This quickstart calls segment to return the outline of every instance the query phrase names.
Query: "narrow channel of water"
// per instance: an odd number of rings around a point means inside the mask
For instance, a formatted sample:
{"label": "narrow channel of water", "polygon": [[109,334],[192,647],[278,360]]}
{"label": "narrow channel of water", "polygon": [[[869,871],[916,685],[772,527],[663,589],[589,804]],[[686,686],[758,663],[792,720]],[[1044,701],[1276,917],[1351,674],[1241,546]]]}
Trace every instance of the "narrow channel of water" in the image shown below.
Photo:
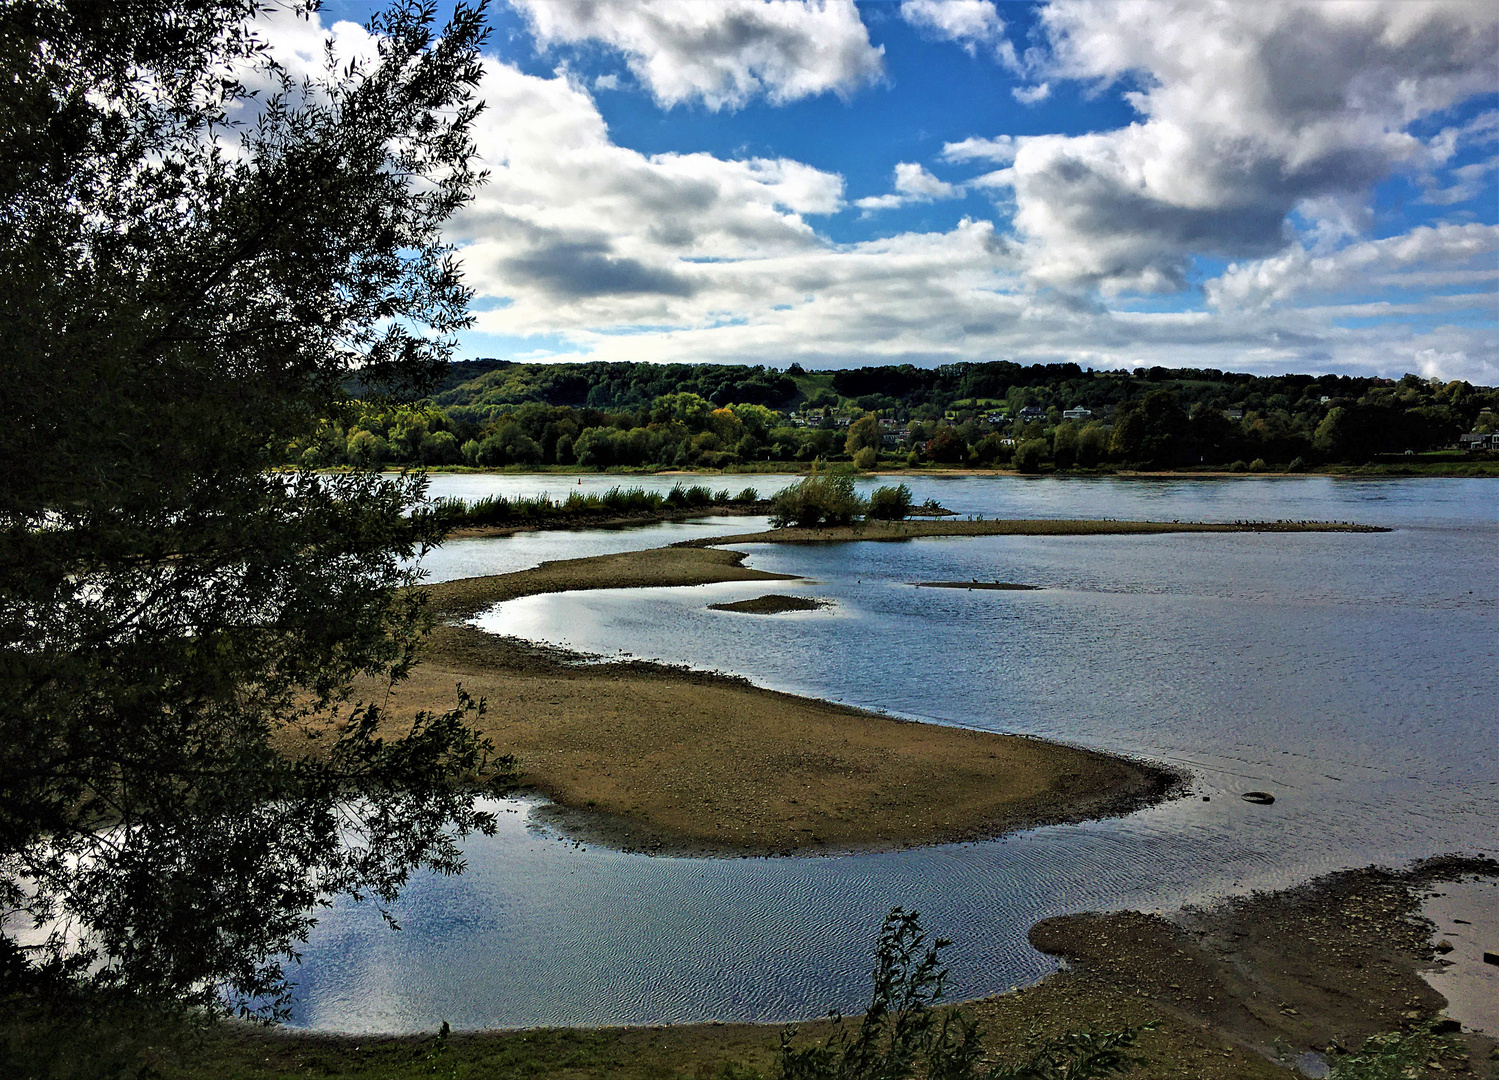
{"label": "narrow channel of water", "polygon": [[[742,673],[759,683],[928,720],[1038,735],[1180,763],[1198,779],[1194,797],[1112,821],[1040,829],[988,843],[859,856],[731,860],[652,858],[575,845],[529,827],[525,803],[507,804],[500,835],[468,844],[469,872],[460,878],[415,880],[397,908],[403,931],[391,934],[370,909],[340,902],[326,915],[305,952],[295,1024],[352,1031],[574,1024],[790,1019],[859,1005],[877,921],[894,902],[922,910],[929,926],[953,939],[953,991],[967,997],[1034,980],[1051,968],[1024,940],[1034,920],[1064,911],[1131,906],[1162,911],[1256,887],[1280,887],[1337,867],[1403,861],[1451,850],[1495,853],[1499,802],[1494,615],[1499,608],[1499,534],[1494,481],[1334,481],[1321,478],[1163,481],[917,478],[911,487],[965,515],[1223,520],[1330,518],[1390,526],[1393,533],[974,539],[749,549],[751,565],[805,577],[776,588],[832,599],[831,610],[766,617],[708,611],[708,602],[763,592],[752,584],[563,594],[514,601],[482,617],[494,629],[610,655],[620,652]],[[657,527],[617,534],[550,534],[474,543],[461,560],[444,548],[430,566],[441,577],[607,550],[698,526]],[[1040,592],[919,590],[909,582],[976,578],[1041,584]],[[478,481],[519,486],[527,478],[437,477],[437,494],[482,494]],[[1249,788],[1275,791],[1274,806],[1253,806],[1237,797]],[[788,478],[742,478],[773,492]],[[736,518],[725,532],[759,525]],[[458,479],[473,490],[440,490]]]}

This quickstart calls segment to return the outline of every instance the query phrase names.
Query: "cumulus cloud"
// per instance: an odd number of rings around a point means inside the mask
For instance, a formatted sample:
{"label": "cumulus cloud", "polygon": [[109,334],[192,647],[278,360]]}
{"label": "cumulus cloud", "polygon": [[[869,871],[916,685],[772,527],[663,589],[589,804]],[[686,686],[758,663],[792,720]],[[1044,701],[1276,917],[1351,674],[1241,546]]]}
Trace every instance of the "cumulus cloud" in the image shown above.
{"label": "cumulus cloud", "polygon": [[805,219],[843,208],[843,178],[790,159],[725,160],[704,153],[645,155],[614,144],[589,92],[565,73],[550,78],[534,77],[498,60],[487,59],[479,91],[487,105],[473,132],[489,180],[451,223],[447,235],[460,245],[468,279],[482,295],[509,299],[508,304],[481,317],[490,328],[510,333],[550,333],[588,326],[686,322],[707,318],[731,302],[713,293],[713,262],[813,253],[825,246]]}
{"label": "cumulus cloud", "polygon": [[1018,65],[1013,45],[1004,37],[1005,25],[992,0],[902,0],[899,13],[906,22],[936,37],[955,42],[972,56],[982,47],[1011,66]]}
{"label": "cumulus cloud", "polygon": [[1000,164],[1010,164],[1014,159],[1016,148],[1016,141],[1011,135],[1001,135],[992,139],[971,137],[955,143],[945,143],[941,156],[945,160],[951,162],[983,161]]}
{"label": "cumulus cloud", "polygon": [[[1012,358],[1025,362],[1075,361],[1086,366],[1206,365],[1262,372],[1319,369],[1397,375],[1409,369],[1438,377],[1499,382],[1499,344],[1472,306],[1491,314],[1496,277],[1493,226],[1440,225],[1333,249],[1278,242],[1272,250],[1236,256],[1240,261],[1207,287],[1211,303],[1200,311],[1129,311],[1129,301],[1047,287],[1037,275],[1039,234],[968,219],[934,232],[906,232],[854,244],[835,243],[815,227],[821,217],[846,208],[843,177],[785,157],[730,159],[704,153],[646,155],[614,143],[588,87],[565,71],[548,78],[529,75],[495,58],[486,59],[480,92],[488,105],[473,134],[491,179],[449,225],[468,280],[483,301],[478,331],[506,336],[506,354],[531,358],[785,363],[798,359],[805,367]],[[942,161],[999,167],[979,179],[947,183],[919,164],[905,161],[895,171],[890,195],[876,198],[916,201],[954,197],[967,188],[1012,182],[1028,140],[973,137],[943,147]],[[1425,167],[1444,177],[1484,135],[1464,124],[1445,142],[1411,140]],[[273,40],[310,63],[320,57],[324,32],[316,17]],[[1194,227],[1217,236],[1247,226],[1213,222],[1211,198],[1188,204],[1201,210]],[[1350,313],[1397,313],[1419,307],[1426,317],[1405,323],[1361,319],[1348,326]],[[1183,237],[1175,209],[1163,214],[1157,231]],[[1166,181],[1152,175],[1139,183],[1149,206]],[[1330,221],[1335,204],[1295,205]],[[371,43],[340,23],[348,47]],[[515,338],[530,338],[539,349],[509,352]],[[1102,217],[1090,221],[1101,236],[1110,224]],[[471,347],[479,356],[488,348],[481,336]]]}
{"label": "cumulus cloud", "polygon": [[713,110],[739,108],[760,95],[776,105],[831,91],[845,97],[883,75],[883,49],[873,47],[852,0],[628,0],[511,0],[542,46],[595,42],[622,52],[630,71],[663,107],[698,102]]}
{"label": "cumulus cloud", "polygon": [[1465,3],[1273,4],[1055,1],[1041,12],[1050,44],[1049,77],[1083,80],[1095,87],[1121,82],[1141,120],[1116,130],[1076,136],[1050,135],[1015,138],[1013,162],[1001,176],[1015,191],[1014,225],[1026,241],[1033,281],[1070,288],[1165,291],[1183,288],[1190,260],[1197,255],[1237,258],[1267,256],[1286,246],[1292,212],[1335,209],[1354,228],[1371,186],[1398,168],[1419,168],[1432,150],[1409,130],[1412,123],[1493,87],[1493,58],[1499,46],[1499,8]]}
{"label": "cumulus cloud", "polygon": [[857,199],[855,205],[867,212],[884,209],[891,209],[914,203],[930,202],[962,196],[964,188],[942,181],[918,163],[902,162],[895,166],[893,184],[895,190],[892,194]]}
{"label": "cumulus cloud", "polygon": [[[1378,284],[1386,286],[1473,283],[1499,278],[1492,257],[1499,253],[1499,226],[1446,224],[1420,227],[1402,235],[1354,244],[1320,257],[1297,245],[1275,256],[1243,265],[1234,264],[1205,287],[1210,304],[1219,308],[1262,309],[1312,295]],[[1473,296],[1462,297],[1463,306],[1472,306]],[[1487,266],[1474,266],[1487,256]]]}
{"label": "cumulus cloud", "polygon": [[1042,82],[1032,86],[1013,88],[1011,92],[1016,101],[1024,105],[1036,104],[1048,98],[1051,93],[1051,86],[1049,82]]}

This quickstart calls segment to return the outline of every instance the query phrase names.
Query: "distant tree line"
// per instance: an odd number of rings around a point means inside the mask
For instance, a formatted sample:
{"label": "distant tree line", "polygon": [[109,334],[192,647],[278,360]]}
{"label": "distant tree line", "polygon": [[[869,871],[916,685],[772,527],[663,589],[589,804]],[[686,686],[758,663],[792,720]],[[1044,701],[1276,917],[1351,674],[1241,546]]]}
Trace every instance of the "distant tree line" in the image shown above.
{"label": "distant tree line", "polygon": [[[990,467],[1011,464],[1022,471],[1130,466],[1157,467],[1212,466],[1249,469],[1332,463],[1360,464],[1408,451],[1425,452],[1452,445],[1463,432],[1495,430],[1499,391],[1459,381],[1296,375],[1265,377],[1203,369],[1087,371],[1074,364],[1022,365],[1006,362],[918,368],[909,365],[816,372],[722,365],[542,364],[474,361],[455,364],[442,388],[421,404],[393,406],[357,396],[288,449],[291,462],[318,467],[347,464],[720,468],[747,463],[850,460],[863,469],[887,463]],[[1062,413],[1081,408],[1090,415],[1069,419]]]}

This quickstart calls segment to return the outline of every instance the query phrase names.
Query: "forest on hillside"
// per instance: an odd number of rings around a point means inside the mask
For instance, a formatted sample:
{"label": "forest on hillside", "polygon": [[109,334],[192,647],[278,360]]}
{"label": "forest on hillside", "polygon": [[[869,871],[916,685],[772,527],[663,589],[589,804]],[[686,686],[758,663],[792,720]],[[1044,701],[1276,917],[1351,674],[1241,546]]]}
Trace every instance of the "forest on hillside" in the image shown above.
{"label": "forest on hillside", "polygon": [[1023,471],[1112,467],[1251,469],[1363,464],[1460,447],[1485,459],[1492,439],[1473,439],[1499,431],[1499,389],[1406,376],[1398,380],[1330,375],[1259,376],[1206,369],[1085,370],[1077,365],[959,364],[927,369],[907,365],[823,371],[720,365],[598,363],[530,364],[483,360],[455,363],[430,397],[416,404],[390,404],[376,398],[351,396],[342,410],[288,448],[290,463],[321,467],[343,464],[722,468],[761,462],[855,461],[859,465],[1015,466]]}

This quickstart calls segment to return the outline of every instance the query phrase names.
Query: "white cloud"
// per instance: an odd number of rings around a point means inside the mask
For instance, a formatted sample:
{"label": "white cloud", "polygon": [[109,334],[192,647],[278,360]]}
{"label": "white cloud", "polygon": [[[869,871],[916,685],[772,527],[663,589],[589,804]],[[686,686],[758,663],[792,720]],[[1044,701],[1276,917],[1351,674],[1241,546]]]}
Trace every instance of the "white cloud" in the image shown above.
{"label": "white cloud", "polygon": [[829,92],[847,96],[883,75],[882,48],[873,48],[852,0],[607,0],[510,0],[526,19],[541,46],[597,42],[622,52],[632,73],[663,107],[698,101],[713,110],[741,107],[760,95],[776,105]]}
{"label": "white cloud", "polygon": [[991,139],[971,137],[956,143],[945,143],[941,157],[948,162],[983,161],[999,164],[1008,164],[1013,162],[1016,150],[1016,143],[1014,137],[1007,135],[1002,135]]}
{"label": "white cloud", "polygon": [[[1329,255],[1317,256],[1296,244],[1280,254],[1243,265],[1233,264],[1218,278],[1204,286],[1211,305],[1218,308],[1261,309],[1294,301],[1299,298],[1354,288],[1366,289],[1377,274],[1385,287],[1423,284],[1423,276],[1432,272],[1453,274],[1487,256],[1491,265],[1499,251],[1499,225],[1447,225],[1419,227],[1399,236],[1353,244]],[[1491,275],[1494,271],[1483,267],[1468,274]],[[1462,306],[1474,306],[1470,295]],[[1493,296],[1487,297],[1488,306],[1493,307]],[[1454,284],[1465,279],[1450,279]],[[1470,276],[1466,280],[1484,280]]]}
{"label": "white cloud", "polygon": [[955,42],[971,55],[975,55],[980,47],[990,51],[1012,67],[1018,64],[1013,47],[1004,36],[1005,25],[992,0],[902,0],[899,13],[906,22],[937,37]]}
{"label": "white cloud", "polygon": [[1034,282],[1069,287],[1157,291],[1181,289],[1192,256],[1251,257],[1271,254],[1286,245],[1292,212],[1300,209],[1331,237],[1364,227],[1361,214],[1371,186],[1400,167],[1416,168],[1429,156],[1426,146],[1408,130],[1412,122],[1493,87],[1493,58],[1499,48],[1499,7],[1460,3],[1269,4],[1056,0],[1041,12],[1051,46],[1048,76],[1083,80],[1095,86],[1124,81],[1140,120],[1120,129],[1077,136],[1051,135],[1016,138],[1013,164],[1000,175],[1015,189],[1014,225],[1026,242]]}
{"label": "white cloud", "polygon": [[1011,92],[1016,101],[1024,105],[1036,104],[1048,98],[1051,93],[1051,86],[1049,82],[1042,82],[1033,86],[1013,88]]}
{"label": "white cloud", "polygon": [[855,205],[867,212],[884,209],[891,209],[914,203],[921,203],[958,197],[963,194],[964,188],[940,180],[918,163],[903,162],[896,165],[894,171],[894,193],[856,200]]}
{"label": "white cloud", "polygon": [[714,298],[715,262],[812,253],[824,247],[803,216],[832,213],[843,207],[843,178],[788,159],[724,160],[705,153],[646,155],[614,144],[590,94],[565,74],[539,79],[493,59],[486,61],[480,92],[487,104],[473,133],[490,180],[452,222],[447,235],[461,246],[468,281],[483,295],[508,298],[512,303],[482,316],[483,323],[515,333],[548,333],[590,326],[693,322],[730,307],[728,298]]}
{"label": "white cloud", "polygon": [[[479,331],[531,338],[534,345],[506,355],[614,360],[801,363],[809,367],[906,362],[922,364],[1007,358],[1028,362],[1072,361],[1096,367],[1178,365],[1276,372],[1311,369],[1399,375],[1405,371],[1499,383],[1499,341],[1471,310],[1493,292],[1494,228],[1444,224],[1387,240],[1353,242],[1332,236],[1326,249],[1284,245],[1233,267],[1208,288],[1214,304],[1197,311],[1137,314],[1077,292],[1037,287],[1035,234],[1006,235],[990,221],[965,220],[945,231],[894,235],[856,244],[832,243],[813,224],[845,207],[843,177],[784,157],[728,160],[704,153],[646,155],[614,143],[587,86],[566,73],[539,78],[488,58],[480,91],[488,105],[473,134],[491,178],[447,230],[484,305]],[[983,184],[1014,183],[1011,162],[1026,142],[996,137],[946,145],[942,160],[1006,166],[964,184],[947,183],[914,162],[902,162],[884,200],[942,199]],[[314,62],[325,30],[314,24],[288,28],[286,40]],[[1344,326],[1353,311],[1391,315],[1420,309],[1423,319]],[[1306,213],[1331,221],[1335,209],[1303,199]],[[1453,290],[1454,295],[1421,296],[1417,289]]]}

